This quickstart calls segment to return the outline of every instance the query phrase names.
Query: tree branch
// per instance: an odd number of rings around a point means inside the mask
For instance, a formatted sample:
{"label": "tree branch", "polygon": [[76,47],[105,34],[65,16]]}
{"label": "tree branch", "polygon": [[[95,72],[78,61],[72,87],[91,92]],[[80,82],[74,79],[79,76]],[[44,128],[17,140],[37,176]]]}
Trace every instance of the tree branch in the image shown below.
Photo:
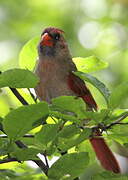
{"label": "tree branch", "polygon": [[[27,101],[23,98],[17,90],[18,89],[14,88],[9,87],[12,92],[23,105],[28,105]],[[1,70],[0,73],[1,74],[2,74]]]}
{"label": "tree branch", "polygon": [[10,158],[6,159],[0,160],[0,164],[11,162],[18,161],[16,158]]}
{"label": "tree branch", "polygon": [[[124,123],[126,122],[122,123],[121,121],[127,117],[128,117],[128,113],[126,114],[125,114],[121,116],[115,121],[113,122],[108,125],[104,125],[103,123],[99,123],[98,125],[92,127],[91,130],[92,128],[92,133],[93,137],[98,138],[100,138],[100,136],[95,136],[94,137],[93,132],[98,130],[99,132],[99,129],[101,134],[102,134],[104,130],[105,131],[109,129],[113,126],[118,125],[128,125],[128,122]],[[81,130],[82,129],[84,128],[80,126]]]}
{"label": "tree branch", "polygon": [[105,129],[110,129],[112,126],[117,125],[124,125],[128,124],[128,123],[120,123],[121,121],[127,117],[128,117],[128,114],[126,114],[122,116],[114,122],[113,122],[105,127]]}
{"label": "tree branch", "polygon": [[27,101],[23,98],[17,90],[18,89],[12,88],[10,86],[10,89],[12,92],[23,105],[29,105]]}
{"label": "tree branch", "polygon": [[44,157],[46,166],[49,168],[49,166],[47,158],[46,153],[41,153]]}
{"label": "tree branch", "polygon": [[[47,175],[49,167],[42,162],[44,161],[38,160],[31,160],[34,162],[38,165],[43,172]],[[15,142],[18,147],[24,149],[22,148],[27,148],[27,146],[20,141],[19,140]],[[39,157],[38,156],[38,158],[39,158]]]}
{"label": "tree branch", "polygon": [[[35,136],[31,134],[26,134],[22,137],[29,138],[34,138]],[[9,137],[5,134],[1,134],[0,137],[1,138],[7,138]]]}
{"label": "tree branch", "polygon": [[35,103],[37,103],[37,99],[34,95],[30,90],[31,89],[27,88],[30,94],[30,95]]}
{"label": "tree branch", "polygon": [[[31,160],[34,162],[38,165],[43,172],[47,175],[48,171],[48,169],[49,167],[44,164],[43,161],[39,160]],[[17,161],[18,163],[19,161],[19,160],[15,158],[10,158],[6,159],[0,160],[0,164],[11,162]],[[27,146],[20,141],[17,141],[15,142],[18,147],[24,149],[22,148],[27,148]]]}
{"label": "tree branch", "polygon": [[[27,101],[23,98],[17,90],[18,89],[12,88],[10,86],[10,89],[12,92],[20,102],[24,105],[29,105]],[[48,171],[49,166],[48,168],[41,160],[31,160],[34,162],[38,165],[43,172],[47,175]],[[25,146],[21,141],[17,141],[15,142],[19,148],[27,148],[26,144]]]}

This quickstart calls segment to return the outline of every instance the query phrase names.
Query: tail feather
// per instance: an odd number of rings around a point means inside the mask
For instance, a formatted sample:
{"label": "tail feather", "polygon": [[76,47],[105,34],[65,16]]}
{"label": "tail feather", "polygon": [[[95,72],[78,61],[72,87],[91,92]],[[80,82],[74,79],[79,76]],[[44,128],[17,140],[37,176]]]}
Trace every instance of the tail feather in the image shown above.
{"label": "tail feather", "polygon": [[[120,169],[119,165],[115,157],[112,152],[109,148],[108,146],[102,137],[97,137],[97,138],[95,137],[94,139],[94,137],[90,139],[90,142],[95,152],[97,157],[101,164],[106,170],[111,171],[115,173],[119,173],[121,172]],[[97,136],[99,136],[98,134]]]}
{"label": "tail feather", "polygon": [[[116,159],[106,143],[103,138],[99,137],[101,136],[101,134],[98,130],[95,135],[97,138],[96,137],[92,137],[90,140],[90,142],[95,152],[98,159],[103,167],[107,170],[111,171],[115,173],[120,173],[120,168]],[[96,103],[88,88],[86,86],[83,80],[82,80],[77,76],[72,73],[70,73],[68,77],[68,84],[70,89],[78,96],[82,98],[88,106],[89,108],[89,110],[93,110],[94,108],[97,112],[97,108],[98,108]]]}

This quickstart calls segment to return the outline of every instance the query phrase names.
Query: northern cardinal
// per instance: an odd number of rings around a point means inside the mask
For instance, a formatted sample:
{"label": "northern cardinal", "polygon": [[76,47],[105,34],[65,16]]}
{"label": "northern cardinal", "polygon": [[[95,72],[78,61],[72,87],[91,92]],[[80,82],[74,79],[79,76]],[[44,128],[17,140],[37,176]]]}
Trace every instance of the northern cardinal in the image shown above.
{"label": "northern cardinal", "polygon": [[[89,90],[86,86],[83,80],[82,80],[71,72],[76,71],[78,70],[72,60],[72,58],[69,51],[67,43],[63,36],[64,31],[61,30],[57,28],[51,27],[45,29],[41,35],[41,39],[38,46],[38,50],[39,60],[38,60],[35,72],[38,76],[40,80],[40,81],[38,85],[35,89],[38,98],[41,100],[48,101],[46,102],[51,103],[51,99],[60,96],[74,96],[81,97],[85,102],[88,107],[93,110],[97,110],[97,105]],[[96,131],[93,136],[89,139],[95,152],[97,157],[104,168],[115,173],[120,173],[120,168],[117,161],[114,156],[112,152],[109,148],[105,141],[101,136],[101,135],[100,131]]]}

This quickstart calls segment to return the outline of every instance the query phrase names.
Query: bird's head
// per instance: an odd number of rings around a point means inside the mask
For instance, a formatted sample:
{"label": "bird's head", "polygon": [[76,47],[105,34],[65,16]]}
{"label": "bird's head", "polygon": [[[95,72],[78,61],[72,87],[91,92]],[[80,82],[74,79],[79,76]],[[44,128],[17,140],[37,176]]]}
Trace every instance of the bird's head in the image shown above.
{"label": "bird's head", "polygon": [[69,54],[68,46],[65,40],[63,35],[64,31],[57,28],[52,27],[48,27],[50,28],[47,28],[43,31],[41,35],[41,39],[38,46],[38,52],[40,57],[49,56],[49,57],[51,56],[55,56],[53,57]]}

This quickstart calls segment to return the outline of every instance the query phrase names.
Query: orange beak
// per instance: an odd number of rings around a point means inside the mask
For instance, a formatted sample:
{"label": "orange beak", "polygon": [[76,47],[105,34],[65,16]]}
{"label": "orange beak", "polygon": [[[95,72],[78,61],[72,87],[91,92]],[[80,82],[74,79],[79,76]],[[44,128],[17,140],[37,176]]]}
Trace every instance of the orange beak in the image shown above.
{"label": "orange beak", "polygon": [[41,38],[41,45],[46,46],[51,46],[52,48],[53,44],[53,40],[51,36],[47,33],[44,33]]}

